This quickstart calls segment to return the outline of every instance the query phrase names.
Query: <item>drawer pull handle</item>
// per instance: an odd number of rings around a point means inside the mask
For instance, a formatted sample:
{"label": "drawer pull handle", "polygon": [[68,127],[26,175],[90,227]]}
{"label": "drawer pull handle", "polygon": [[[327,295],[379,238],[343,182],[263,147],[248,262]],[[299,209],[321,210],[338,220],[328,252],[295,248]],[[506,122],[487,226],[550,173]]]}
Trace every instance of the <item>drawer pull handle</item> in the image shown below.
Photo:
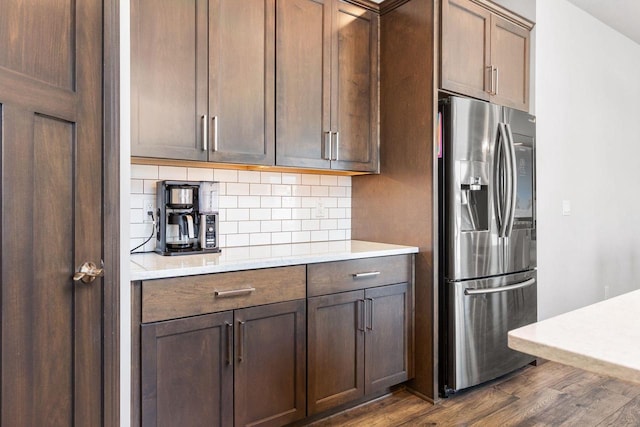
{"label": "drawer pull handle", "polygon": [[214,293],[215,297],[222,298],[230,297],[239,296],[251,293],[255,291],[256,289],[252,287],[250,288],[243,289],[239,289],[224,291],[214,291]]}
{"label": "drawer pull handle", "polygon": [[355,279],[362,278],[372,277],[380,275],[382,273],[379,271],[375,271],[371,272],[357,273],[353,274],[353,278]]}

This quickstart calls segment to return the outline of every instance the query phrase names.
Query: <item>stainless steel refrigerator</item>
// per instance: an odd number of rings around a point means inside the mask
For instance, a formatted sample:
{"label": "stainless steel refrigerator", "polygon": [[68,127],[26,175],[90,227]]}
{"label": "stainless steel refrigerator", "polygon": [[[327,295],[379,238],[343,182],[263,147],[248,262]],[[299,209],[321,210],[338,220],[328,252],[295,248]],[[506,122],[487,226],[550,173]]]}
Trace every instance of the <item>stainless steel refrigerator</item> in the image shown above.
{"label": "stainless steel refrigerator", "polygon": [[507,331],[537,321],[535,156],[535,117],[523,112],[481,101],[457,97],[450,97],[439,102],[439,114],[442,146],[439,153],[440,274],[441,392],[445,395],[491,380],[526,365],[534,359],[530,356],[507,348]]}

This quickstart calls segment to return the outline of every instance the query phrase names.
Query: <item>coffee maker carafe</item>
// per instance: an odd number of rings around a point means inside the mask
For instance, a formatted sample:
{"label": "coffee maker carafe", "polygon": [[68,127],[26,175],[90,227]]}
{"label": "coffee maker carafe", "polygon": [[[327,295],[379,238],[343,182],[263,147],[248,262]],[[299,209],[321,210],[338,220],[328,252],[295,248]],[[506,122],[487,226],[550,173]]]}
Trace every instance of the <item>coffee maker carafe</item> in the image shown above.
{"label": "coffee maker carafe", "polygon": [[218,245],[218,210],[218,182],[172,181],[160,181],[157,185],[157,205],[156,252],[163,255],[178,255],[207,252],[220,252]]}

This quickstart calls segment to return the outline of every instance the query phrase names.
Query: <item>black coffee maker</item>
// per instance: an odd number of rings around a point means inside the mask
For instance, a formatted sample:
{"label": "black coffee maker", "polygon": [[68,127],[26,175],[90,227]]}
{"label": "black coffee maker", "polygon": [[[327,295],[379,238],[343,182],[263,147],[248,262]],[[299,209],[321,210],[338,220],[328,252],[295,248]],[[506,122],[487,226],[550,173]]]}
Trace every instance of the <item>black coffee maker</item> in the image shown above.
{"label": "black coffee maker", "polygon": [[218,182],[174,181],[165,180],[157,183],[157,201],[156,252],[162,255],[179,255],[208,252],[220,252],[218,245],[218,215],[217,208]]}

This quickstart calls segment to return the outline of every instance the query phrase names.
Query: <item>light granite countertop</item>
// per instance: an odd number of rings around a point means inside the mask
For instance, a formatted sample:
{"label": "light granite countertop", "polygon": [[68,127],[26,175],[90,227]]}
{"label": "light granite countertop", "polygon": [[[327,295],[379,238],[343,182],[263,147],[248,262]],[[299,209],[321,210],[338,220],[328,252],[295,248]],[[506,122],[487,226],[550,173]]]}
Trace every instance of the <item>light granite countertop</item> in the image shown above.
{"label": "light granite countertop", "polygon": [[194,254],[178,256],[162,256],[154,253],[132,254],[130,260],[130,276],[132,281],[146,280],[244,270],[345,260],[415,253],[419,252],[417,247],[354,240],[258,246],[225,248],[218,254]]}
{"label": "light granite countertop", "polygon": [[624,380],[640,383],[640,290],[638,290],[551,318],[513,330],[508,333],[508,344],[510,348],[546,359]]}

